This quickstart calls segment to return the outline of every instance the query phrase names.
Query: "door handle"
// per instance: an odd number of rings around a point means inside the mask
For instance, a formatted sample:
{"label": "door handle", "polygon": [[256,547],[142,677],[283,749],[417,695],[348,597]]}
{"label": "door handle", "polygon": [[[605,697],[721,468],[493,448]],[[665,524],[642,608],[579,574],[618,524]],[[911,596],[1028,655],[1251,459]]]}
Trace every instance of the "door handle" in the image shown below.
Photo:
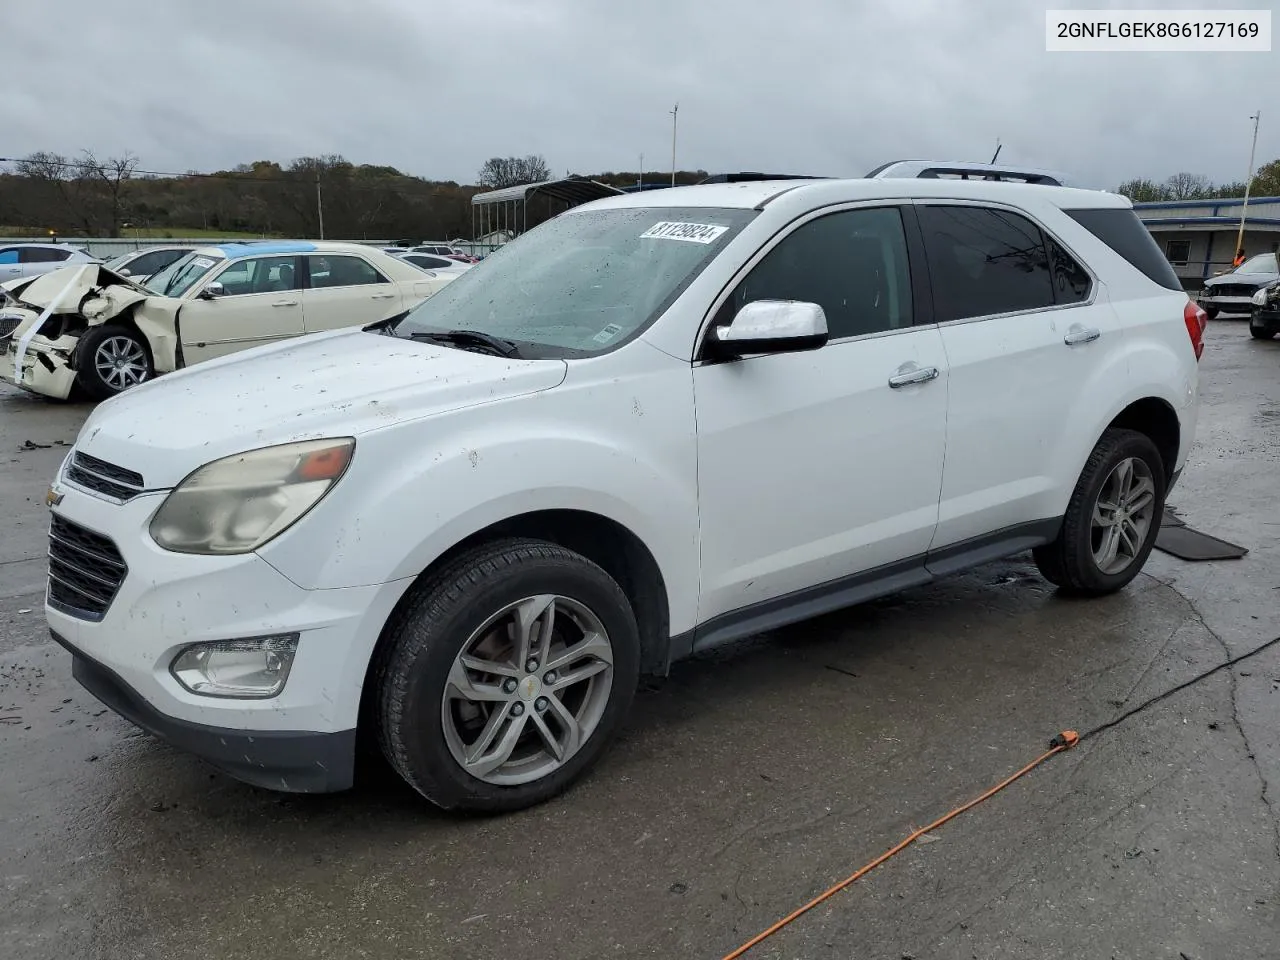
{"label": "door handle", "polygon": [[394,298],[395,294],[391,293],[379,293],[371,296],[371,299],[379,300],[384,299],[390,299]]}
{"label": "door handle", "polygon": [[1064,343],[1069,346],[1077,345],[1092,342],[1100,338],[1101,334],[1100,330],[1092,328],[1080,328],[1069,331],[1064,338]]}
{"label": "door handle", "polygon": [[909,385],[928,382],[938,377],[940,373],[936,367],[924,367],[895,375],[889,378],[888,383],[891,388],[898,388]]}
{"label": "door handle", "polygon": [[298,301],[294,300],[282,300],[271,303],[273,307],[289,307],[298,305]]}

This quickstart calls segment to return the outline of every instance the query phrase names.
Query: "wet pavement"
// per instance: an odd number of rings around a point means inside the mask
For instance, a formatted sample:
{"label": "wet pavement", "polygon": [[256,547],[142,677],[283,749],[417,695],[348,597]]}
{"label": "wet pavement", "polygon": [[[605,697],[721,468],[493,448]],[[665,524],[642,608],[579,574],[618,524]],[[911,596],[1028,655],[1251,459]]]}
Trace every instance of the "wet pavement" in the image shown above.
{"label": "wet pavement", "polygon": [[[442,816],[375,766],[347,795],[281,796],[241,785],[142,734],[105,710],[70,678],[69,656],[47,640],[41,613],[46,486],[87,409],[0,393],[0,614],[0,958],[480,958],[719,957],[927,822],[976,795],[1041,753],[1057,731],[1095,727],[1225,660],[1280,636],[1280,343],[1253,342],[1240,322],[1214,323],[1204,361],[1204,405],[1197,449],[1172,501],[1189,525],[1250,547],[1243,561],[1189,564],[1156,552],[1142,577],[1123,594],[1095,602],[1058,599],[1024,557],[777,633],[683,665],[642,692],[624,737],[578,788],[538,809],[495,820]],[[748,954],[752,958],[1280,958],[1280,645],[1169,697],[1061,755],[836,896]]]}

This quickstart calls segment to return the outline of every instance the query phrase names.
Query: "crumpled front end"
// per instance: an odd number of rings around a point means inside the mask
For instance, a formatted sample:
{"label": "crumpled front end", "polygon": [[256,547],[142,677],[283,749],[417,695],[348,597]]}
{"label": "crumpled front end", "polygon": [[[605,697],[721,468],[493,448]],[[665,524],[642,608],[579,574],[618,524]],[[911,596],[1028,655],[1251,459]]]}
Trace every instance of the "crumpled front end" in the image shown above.
{"label": "crumpled front end", "polygon": [[149,296],[143,289],[100,265],[82,265],[55,270],[29,281],[4,285],[5,302],[0,307],[0,378],[25,390],[65,400],[70,396],[76,377],[76,350],[80,337],[92,326],[100,325],[118,317]]}

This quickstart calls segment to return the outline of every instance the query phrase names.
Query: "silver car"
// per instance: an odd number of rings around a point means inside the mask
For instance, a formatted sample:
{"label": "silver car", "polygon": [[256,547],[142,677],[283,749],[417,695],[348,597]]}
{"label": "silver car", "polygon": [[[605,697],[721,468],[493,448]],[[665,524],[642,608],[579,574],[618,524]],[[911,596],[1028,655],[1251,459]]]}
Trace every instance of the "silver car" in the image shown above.
{"label": "silver car", "polygon": [[140,282],[159,272],[182,257],[191,252],[192,247],[156,246],[128,252],[108,261],[105,266],[114,272]]}
{"label": "silver car", "polygon": [[17,243],[0,246],[0,282],[38,275],[76,263],[96,263],[100,261],[82,248],[62,243]]}

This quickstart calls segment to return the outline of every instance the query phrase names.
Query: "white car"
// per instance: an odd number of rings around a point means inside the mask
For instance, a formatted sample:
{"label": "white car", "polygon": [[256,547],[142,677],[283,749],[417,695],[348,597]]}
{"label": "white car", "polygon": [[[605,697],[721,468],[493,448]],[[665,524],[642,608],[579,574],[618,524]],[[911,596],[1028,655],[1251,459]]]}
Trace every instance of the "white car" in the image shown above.
{"label": "white car", "polygon": [[446,257],[423,253],[408,252],[397,255],[402,259],[429,272],[456,276],[472,268],[473,264],[453,260]]}
{"label": "white car", "polygon": [[452,274],[429,275],[395,257],[356,242],[266,241],[215,245],[188,252],[141,285],[96,263],[59,270],[29,282],[5,285],[12,302],[3,309],[3,319],[14,327],[7,341],[0,340],[0,378],[30,391],[65,400],[77,386],[92,399],[105,399],[161,375],[259,345],[321,331],[385,320],[417,305],[454,279]]}
{"label": "white car", "polygon": [[143,284],[152,275],[167,267],[180,258],[192,253],[192,247],[156,246],[128,252],[105,262],[105,266],[111,271]]}
{"label": "white car", "polygon": [[53,482],[47,620],[82,684],[125,717],[249,782],[284,791],[331,791],[351,786],[358,730],[372,739],[409,784],[442,808],[503,812],[548,799],[586,772],[621,725],[642,672],[662,673],[680,657],[1030,549],[1046,578],[1068,591],[1095,596],[1124,588],[1144,565],[1194,436],[1204,319],[1124,197],[1087,190],[974,180],[879,179],[728,183],[631,194],[575,207],[520,236],[397,322],[330,333],[209,362],[109,400],[90,416]]}
{"label": "white car", "polygon": [[23,278],[38,276],[71,264],[101,262],[84,249],[64,243],[16,243],[0,246],[0,283]]}

